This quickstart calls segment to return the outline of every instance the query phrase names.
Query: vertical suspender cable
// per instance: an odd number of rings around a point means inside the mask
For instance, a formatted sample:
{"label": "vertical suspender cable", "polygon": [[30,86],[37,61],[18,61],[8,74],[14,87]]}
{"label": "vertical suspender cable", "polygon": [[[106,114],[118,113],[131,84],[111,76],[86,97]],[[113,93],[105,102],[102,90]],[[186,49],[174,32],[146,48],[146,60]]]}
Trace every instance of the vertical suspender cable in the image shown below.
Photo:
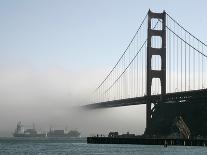
{"label": "vertical suspender cable", "polygon": [[[138,73],[139,69],[139,57],[137,57],[137,96],[139,96],[139,80],[140,82],[139,77],[139,71]],[[138,51],[139,40],[137,36],[137,49]]]}
{"label": "vertical suspender cable", "polygon": [[[186,90],[186,42],[185,44],[185,92]],[[185,33],[185,43],[186,41],[186,31]]]}
{"label": "vertical suspender cable", "polygon": [[[182,47],[183,49],[182,44],[182,39],[181,41],[181,73],[180,71],[181,75],[181,92],[182,90]],[[182,37],[182,28],[181,30],[181,39]]]}
{"label": "vertical suspender cable", "polygon": [[[169,61],[168,59],[169,63],[169,92],[171,92],[171,33],[167,33],[169,34]],[[170,27],[171,27],[170,23],[169,26]]]}
{"label": "vertical suspender cable", "polygon": [[[191,75],[190,74],[191,69],[190,71],[191,65],[191,60],[190,62],[191,58],[191,54],[190,49],[191,49],[189,45],[189,83],[188,82],[189,86],[189,91],[191,89],[190,86],[191,81],[190,83],[191,76],[190,78]],[[190,45],[190,38],[191,38],[189,34],[189,43]]]}
{"label": "vertical suspender cable", "polygon": [[[193,50],[193,86],[194,88],[192,89],[195,89],[195,50]],[[193,39],[193,45],[194,43],[194,37]]]}
{"label": "vertical suspender cable", "polygon": [[[179,89],[178,80],[179,82],[178,78],[179,70],[179,50],[178,52],[179,47],[178,46],[179,46],[178,37],[177,36],[177,90]],[[178,32],[178,29],[177,30]]]}
{"label": "vertical suspender cable", "polygon": [[[198,67],[197,71],[198,73],[197,72],[198,77],[198,81],[197,79],[198,83],[197,89],[200,89],[200,55],[201,54],[197,53],[198,57],[198,58],[197,62],[198,60],[197,67]],[[197,49],[198,47],[198,50],[200,50],[199,46],[199,42],[197,43],[198,45]]]}
{"label": "vertical suspender cable", "polygon": [[[176,64],[174,60],[173,63],[174,61],[173,65],[174,63],[172,71],[173,73],[173,81],[172,79],[173,85],[172,83],[173,87],[172,91],[175,90],[175,76]],[[175,35],[173,35],[173,59],[176,59],[175,44]],[[173,22],[173,27],[175,33],[175,22]]]}
{"label": "vertical suspender cable", "polygon": [[[204,62],[203,57],[202,55],[202,90],[204,87],[204,80],[203,82],[204,77],[203,76],[204,72],[203,67],[204,67],[203,60]],[[202,46],[202,54],[203,52],[203,44]]]}

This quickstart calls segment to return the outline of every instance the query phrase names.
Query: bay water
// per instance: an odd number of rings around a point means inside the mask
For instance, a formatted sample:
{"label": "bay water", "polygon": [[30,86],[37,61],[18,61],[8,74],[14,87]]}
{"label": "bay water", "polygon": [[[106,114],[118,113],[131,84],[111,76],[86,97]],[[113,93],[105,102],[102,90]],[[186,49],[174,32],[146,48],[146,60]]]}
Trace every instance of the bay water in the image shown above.
{"label": "bay water", "polygon": [[43,138],[45,139],[33,138],[0,138],[0,155],[134,155],[132,154],[139,155],[207,155],[207,147],[198,147],[192,146],[194,147],[184,146],[169,146],[166,148],[163,146],[139,145],[126,145],[120,144],[122,145],[112,144],[87,144],[86,138],[73,138],[69,139],[63,138],[55,139],[51,139]]}

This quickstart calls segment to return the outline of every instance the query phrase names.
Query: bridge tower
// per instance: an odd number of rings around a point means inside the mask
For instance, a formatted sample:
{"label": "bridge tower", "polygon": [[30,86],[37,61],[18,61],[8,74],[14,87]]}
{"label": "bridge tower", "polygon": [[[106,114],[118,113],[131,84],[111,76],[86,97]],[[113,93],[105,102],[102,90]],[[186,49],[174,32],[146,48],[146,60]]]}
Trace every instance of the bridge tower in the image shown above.
{"label": "bridge tower", "polygon": [[[150,98],[151,94],[152,79],[155,78],[156,78],[160,79],[161,87],[161,99],[163,98],[166,93],[166,14],[164,10],[163,13],[155,13],[150,11],[152,10],[149,10],[148,13],[148,25],[147,44],[147,77],[146,90],[147,94],[146,109],[146,129],[145,133],[147,134],[150,128],[151,121],[152,115],[152,102]],[[153,70],[152,67],[152,56],[160,56],[161,60],[161,70]],[[159,48],[152,47],[152,38],[153,36],[157,37],[161,37],[161,42],[162,40],[161,47]],[[153,19],[157,19],[161,21],[162,21],[162,28],[158,30],[157,28],[156,30],[152,28],[152,21]]]}

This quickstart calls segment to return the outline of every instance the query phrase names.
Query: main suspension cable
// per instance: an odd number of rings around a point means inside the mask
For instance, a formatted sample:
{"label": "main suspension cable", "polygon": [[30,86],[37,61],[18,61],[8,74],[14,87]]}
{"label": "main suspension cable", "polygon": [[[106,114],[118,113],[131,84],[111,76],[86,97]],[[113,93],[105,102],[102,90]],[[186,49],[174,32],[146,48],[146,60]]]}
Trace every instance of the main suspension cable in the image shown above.
{"label": "main suspension cable", "polygon": [[114,70],[121,60],[127,51],[134,39],[138,33],[145,21],[148,15],[149,14],[146,14],[139,27],[135,34],[131,40],[129,44],[119,59],[115,65],[106,77],[101,83],[94,91],[95,92],[99,89],[108,78]]}

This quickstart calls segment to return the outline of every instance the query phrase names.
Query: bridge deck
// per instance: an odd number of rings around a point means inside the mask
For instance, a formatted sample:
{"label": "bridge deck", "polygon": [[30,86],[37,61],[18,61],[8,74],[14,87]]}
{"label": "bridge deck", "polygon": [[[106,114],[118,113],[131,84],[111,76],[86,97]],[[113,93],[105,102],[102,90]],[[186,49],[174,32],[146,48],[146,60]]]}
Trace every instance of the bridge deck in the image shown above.
{"label": "bridge deck", "polygon": [[89,109],[106,108],[119,107],[124,106],[137,105],[146,104],[146,100],[148,99],[156,103],[160,101],[162,97],[162,100],[166,102],[169,101],[179,101],[189,99],[193,99],[204,98],[202,97],[207,98],[207,89],[203,89],[199,90],[196,90],[180,92],[168,93],[163,97],[160,94],[158,95],[147,96],[131,98],[117,100],[102,102],[86,105],[84,107]]}

